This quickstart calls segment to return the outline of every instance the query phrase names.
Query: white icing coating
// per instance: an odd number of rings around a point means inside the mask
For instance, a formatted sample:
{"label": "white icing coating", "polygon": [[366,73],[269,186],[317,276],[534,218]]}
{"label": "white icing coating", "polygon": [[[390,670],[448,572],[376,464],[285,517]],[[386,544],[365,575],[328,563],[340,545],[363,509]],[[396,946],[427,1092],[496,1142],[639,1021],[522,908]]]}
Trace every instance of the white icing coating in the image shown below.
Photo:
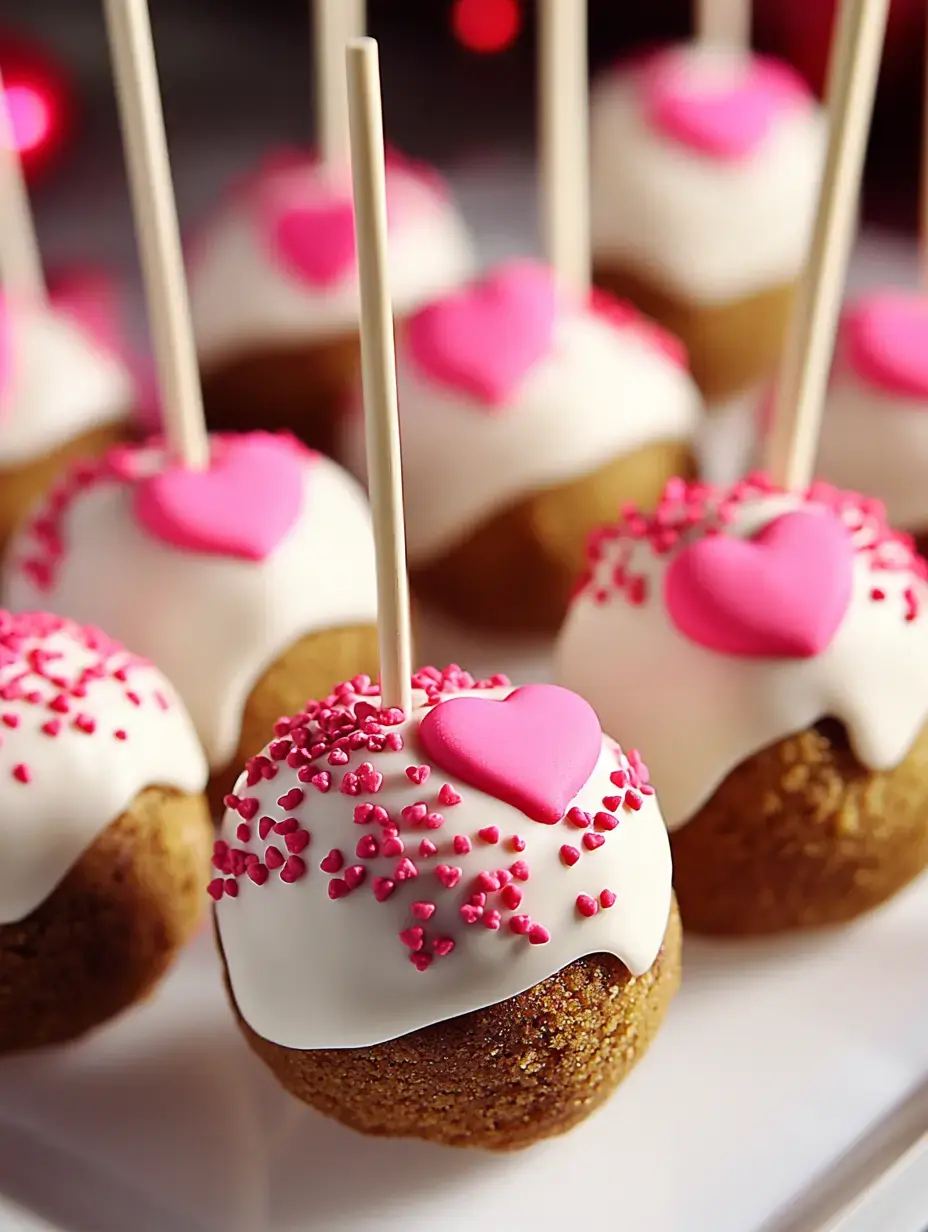
{"label": "white icing coating", "polygon": [[[290,1048],[311,1049],[371,1046],[516,995],[585,955],[602,952],[617,955],[635,975],[647,971],[657,957],[667,925],[671,896],[671,862],[666,832],[655,796],[643,796],[640,811],[620,809],[620,823],[597,850],[584,852],[574,867],[565,867],[558,854],[563,843],[581,846],[581,832],[565,820],[553,826],[538,824],[514,807],[489,796],[435,767],[424,786],[413,785],[404,774],[407,767],[430,763],[417,745],[416,730],[426,707],[424,693],[416,689],[412,716],[395,729],[405,741],[403,752],[352,752],[347,772],[369,759],[385,781],[376,795],[347,796],[334,788],[325,794],[306,784],[283,762],[276,777],[249,787],[243,775],[235,793],[259,800],[257,817],[296,818],[310,833],[305,876],[288,885],[273,872],[261,886],[241,875],[237,897],[222,896],[216,907],[217,924],[233,994],[242,1016],[262,1037]],[[460,793],[461,803],[442,809],[446,823],[439,829],[400,827],[420,874],[379,903],[372,892],[373,878],[390,874],[397,857],[356,858],[354,849],[362,835],[379,829],[353,822],[354,805],[369,798],[398,819],[402,808],[423,801],[439,810],[438,791],[447,782]],[[535,944],[509,930],[507,910],[499,930],[462,922],[459,907],[468,902],[478,873],[507,867],[520,858],[530,866],[529,880],[513,882],[524,894],[517,911],[544,923],[551,935],[548,944]],[[453,938],[455,949],[420,972],[412,963],[398,933],[420,923],[409,911],[415,901],[434,901],[437,910],[425,926],[429,936]],[[602,798],[616,793],[609,775],[628,761],[604,738],[599,762],[573,803],[589,811],[602,810]],[[366,882],[346,897],[332,901],[320,862],[333,847],[343,850],[348,865],[365,864]],[[223,823],[223,840],[260,856],[265,848],[254,824],[249,842],[235,839],[241,817],[230,809]],[[615,905],[586,919],[577,912],[576,897],[583,892],[595,898],[606,886],[616,894]],[[435,879],[434,868],[442,863],[462,869],[460,884],[448,891]],[[283,810],[276,801],[292,787],[306,787],[305,801]],[[451,837],[464,834],[474,842],[470,854],[454,854]],[[499,844],[481,842],[477,831],[494,824],[500,830]],[[421,838],[433,840],[439,852],[425,860],[416,853]],[[525,850],[516,855],[505,843],[514,834],[524,838]],[[503,698],[509,686],[479,691],[481,698]],[[468,696],[468,689],[447,696]]]}
{"label": "white icing coating", "polygon": [[[576,480],[652,442],[691,440],[701,420],[702,401],[690,374],[633,326],[617,327],[600,314],[577,306],[563,309],[558,316],[551,353],[529,371],[506,407],[487,407],[465,393],[436,384],[412,360],[401,338],[398,344],[398,389],[403,442],[403,474],[408,557],[413,565],[423,565],[441,556],[474,529],[534,491]],[[350,469],[363,476],[365,469],[363,418],[357,405],[342,427],[342,453]]]}
{"label": "white icing coating", "polygon": [[106,351],[69,315],[54,308],[17,302],[6,304],[10,366],[0,374],[0,469],[9,469],[37,459],[76,437],[107,424],[127,419],[134,403],[134,382],[126,366],[112,353]]}
{"label": "white icing coating", "polygon": [[[306,452],[304,505],[298,520],[267,559],[258,562],[181,551],[150,536],[135,520],[132,483],[108,477],[77,492],[60,517],[62,549],[50,588],[40,588],[21,564],[35,552],[36,542],[28,526],[14,542],[6,568],[5,595],[13,610],[45,605],[82,622],[96,623],[159,665],[179,691],[191,713],[213,770],[226,766],[235,751],[248,694],[264,669],[302,636],[332,628],[376,621],[376,582],[371,519],[365,496],[354,480],[329,459]],[[164,457],[156,448],[140,450],[140,467],[155,471]]]}
{"label": "white icing coating", "polygon": [[[645,112],[639,82],[640,65],[634,64],[610,71],[594,84],[591,99],[592,240],[597,260],[627,267],[668,293],[702,304],[724,304],[794,280],[801,270],[810,239],[826,145],[826,123],[823,110],[812,99],[784,111],[760,148],[742,158],[721,160],[687,148],[656,129]],[[691,74],[718,74],[730,80],[739,70],[738,53],[694,44],[677,49]]]}
{"label": "white icing coating", "polygon": [[[359,329],[360,305],[356,264],[336,283],[317,287],[289,272],[275,256],[265,234],[265,226],[254,204],[255,186],[230,197],[195,244],[189,274],[192,316],[201,361],[213,365],[238,352],[301,342],[324,342]],[[420,172],[390,161],[387,173],[393,223],[390,230],[389,263],[390,284],[395,314],[401,317],[472,275],[477,258],[462,219],[442,189]],[[326,175],[319,165],[307,162],[304,168],[270,172],[267,181],[281,180],[280,193],[310,191]],[[345,171],[343,191],[350,199],[350,178]]]}
{"label": "white icing coating", "polygon": [[[663,600],[665,575],[673,552],[656,556],[646,541],[621,537],[604,542],[592,583],[574,601],[556,647],[556,680],[585,697],[594,706],[607,732],[625,744],[642,747],[669,828],[681,827],[708,799],[731,770],[758,751],[831,715],[845,724],[856,756],[874,771],[893,769],[905,756],[928,717],[928,588],[909,568],[876,571],[863,551],[854,556],[853,599],[831,643],[823,653],[808,659],[762,659],[730,657],[693,643],[674,626]],[[726,533],[747,538],[782,513],[801,507],[814,508],[816,502],[785,495],[758,496],[740,505]],[[625,569],[644,576],[647,598],[637,607],[615,589],[611,578],[632,547]],[[915,592],[920,614],[913,620],[905,620],[907,588]],[[891,559],[911,559],[895,542],[884,548]],[[855,532],[855,544],[871,541],[872,525]],[[880,603],[869,598],[874,586],[886,594]]]}
{"label": "white icing coating", "polygon": [[[23,919],[47,898],[80,856],[147,786],[167,786],[190,794],[203,791],[207,775],[204,757],[190,718],[163,674],[95,631],[79,629],[53,616],[14,618],[0,612],[0,887],[0,926]],[[29,660],[38,651],[40,659],[36,668]],[[123,668],[125,680],[114,675]]]}
{"label": "white icing coating", "polygon": [[903,529],[919,532],[928,529],[928,403],[871,385],[853,372],[847,364],[836,370],[830,388],[820,436],[817,469],[821,477],[841,487],[864,491],[885,504],[889,521]]}

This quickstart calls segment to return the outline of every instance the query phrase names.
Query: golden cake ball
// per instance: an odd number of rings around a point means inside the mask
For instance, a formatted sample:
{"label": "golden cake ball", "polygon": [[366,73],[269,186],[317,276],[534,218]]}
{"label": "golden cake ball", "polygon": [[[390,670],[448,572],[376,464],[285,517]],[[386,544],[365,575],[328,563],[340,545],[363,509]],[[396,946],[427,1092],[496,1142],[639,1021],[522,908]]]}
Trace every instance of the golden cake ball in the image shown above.
{"label": "golden cake ball", "polygon": [[685,927],[709,933],[751,934],[838,924],[877,907],[928,867],[928,568],[908,537],[892,531],[879,502],[817,482],[804,494],[787,493],[757,474],[726,490],[674,481],[653,516],[631,511],[591,540],[589,571],[558,641],[555,677],[590,700],[611,735],[647,748],[649,769],[671,834],[676,890]]}
{"label": "golden cake ball", "polygon": [[[288,429],[316,448],[330,451],[335,423],[358,375],[360,303],[349,161],[334,169],[297,150],[273,154],[232,190],[192,239],[189,274],[192,313],[203,379],[209,426],[218,430]],[[476,262],[472,244],[446,185],[435,172],[392,153],[387,165],[390,282],[397,319],[470,276]]]}
{"label": "golden cake ball", "polygon": [[[408,558],[413,591],[424,603],[484,629],[553,634],[560,625],[582,564],[586,534],[626,502],[653,503],[672,474],[694,472],[692,439],[701,418],[701,401],[678,343],[630,307],[597,293],[588,303],[558,293],[551,270],[536,263],[521,261],[501,266],[476,283],[433,302],[411,318],[397,349]],[[359,403],[344,426],[342,455],[357,474],[364,470],[364,423]]]}
{"label": "golden cake ball", "polygon": [[679,981],[681,944],[666,828],[638,756],[604,737],[593,709],[576,694],[549,684],[513,689],[503,676],[480,681],[454,667],[421,669],[413,678],[411,712],[384,707],[375,687],[352,680],[277,726],[275,738],[247,766],[235,788],[212,859],[216,870],[209,887],[230,996],[244,1037],[289,1093],[361,1132],[496,1149],[520,1148],[573,1127],[604,1101],[650,1045]]}
{"label": "golden cake ball", "polygon": [[24,610],[42,604],[82,622],[98,624],[158,665],[179,692],[192,716],[211,765],[210,800],[218,810],[243,761],[261,747],[273,722],[348,676],[377,673],[376,584],[372,528],[368,504],[358,483],[334,463],[283,434],[213,435],[209,467],[194,473],[170,462],[160,444],[117,448],[100,461],[70,471],[14,543],[6,568],[5,591],[9,606]]}
{"label": "golden cake ball", "polygon": [[126,436],[135,399],[135,381],[114,347],[104,343],[99,331],[89,328],[75,296],[62,297],[43,305],[0,295],[0,552],[4,549],[15,530],[61,472],[76,459],[97,455]]}
{"label": "golden cake ball", "polygon": [[711,406],[764,380],[776,366],[785,336],[794,291],[810,241],[826,147],[826,116],[803,80],[790,66],[763,56],[695,43],[668,47],[612,68],[594,84],[591,99],[591,208],[595,279],[604,289],[628,298],[682,339],[689,353],[693,373]]}
{"label": "golden cake ball", "polygon": [[200,883],[209,865],[213,828],[203,792],[208,770],[192,722],[169,683],[154,666],[115,643],[97,628],[81,627],[56,615],[0,612],[0,993],[0,1054],[67,1042],[102,1024],[150,993],[203,917]]}

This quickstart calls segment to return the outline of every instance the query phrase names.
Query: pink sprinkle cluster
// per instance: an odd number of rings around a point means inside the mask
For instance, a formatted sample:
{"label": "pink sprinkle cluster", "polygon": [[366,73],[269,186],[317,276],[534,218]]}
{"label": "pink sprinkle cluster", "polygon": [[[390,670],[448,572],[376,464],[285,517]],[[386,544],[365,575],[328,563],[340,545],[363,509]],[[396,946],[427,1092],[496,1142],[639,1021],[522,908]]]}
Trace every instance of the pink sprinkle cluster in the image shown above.
{"label": "pink sprinkle cluster", "polygon": [[[406,720],[402,711],[380,707],[377,685],[364,675],[338,686],[329,698],[309,704],[299,715],[279,720],[269,750],[246,763],[244,794],[227,796],[225,805],[237,814],[236,844],[225,840],[216,842],[212,861],[218,874],[207,887],[212,899],[237,898],[242,877],[263,886],[274,873],[281,882],[293,883],[305,878],[314,866],[328,878],[327,895],[334,903],[362,892],[382,904],[401,892],[408,903],[407,918],[397,935],[402,951],[420,972],[455,951],[455,938],[438,922],[458,918],[463,926],[526,937],[529,944],[540,945],[552,940],[547,926],[524,911],[523,898],[533,870],[523,854],[527,844],[520,834],[503,834],[495,824],[464,834],[455,825],[455,812],[463,797],[434,767],[412,760],[403,770],[410,787],[410,803],[391,811],[378,801],[385,778],[376,765],[378,753],[404,751],[397,727]],[[566,836],[559,860],[570,869],[583,859],[595,859],[624,814],[638,811],[651,789],[647,769],[635,751],[626,754],[613,745],[617,767],[610,777],[610,790],[594,813],[571,807],[560,823]],[[338,846],[311,856],[313,836],[298,814],[312,807],[313,793],[346,795],[344,834]],[[425,691],[427,704],[436,704],[446,695],[509,685],[502,675],[478,682],[454,665],[442,671],[425,667],[412,678],[413,689]],[[260,815],[260,802],[247,789],[275,778],[285,763],[300,781],[277,798],[282,820]],[[604,888],[595,900],[582,893],[577,899],[578,915],[589,917],[614,903],[613,892]],[[474,851],[494,852],[493,866],[468,878],[458,860]]]}
{"label": "pink sprinkle cluster", "polygon": [[[784,495],[784,490],[761,473],[754,473],[726,490],[701,482],[670,479],[654,512],[649,514],[632,505],[623,506],[618,522],[596,529],[587,540],[588,567],[576,589],[601,604],[617,592],[633,605],[638,606],[649,600],[649,578],[634,567],[636,550],[643,545],[656,556],[667,556],[699,535],[723,534],[725,527],[737,518],[740,508],[766,496]],[[878,584],[880,574],[908,574],[912,583],[903,591],[902,617],[911,622],[921,613],[916,581],[928,581],[928,563],[918,554],[911,536],[893,530],[888,524],[883,503],[818,481],[804,495],[805,499],[823,506],[837,515],[852,532],[856,554],[864,556],[876,577],[870,597],[873,602],[883,602],[887,596]]]}
{"label": "pink sprinkle cluster", "polygon": [[[0,746],[4,738],[3,730],[23,732],[27,722],[44,737],[55,739],[68,729],[86,736],[98,735],[126,741],[129,733],[107,724],[106,706],[100,706],[94,691],[103,680],[121,686],[125,698],[133,707],[168,710],[169,700],[159,689],[144,694],[132,675],[141,670],[151,670],[151,664],[125,650],[100,630],[44,613],[13,614],[0,609]],[[62,637],[89,654],[90,661],[77,670],[66,662],[64,651],[49,644]],[[37,769],[21,761],[11,768],[12,779],[23,784],[33,782]]]}

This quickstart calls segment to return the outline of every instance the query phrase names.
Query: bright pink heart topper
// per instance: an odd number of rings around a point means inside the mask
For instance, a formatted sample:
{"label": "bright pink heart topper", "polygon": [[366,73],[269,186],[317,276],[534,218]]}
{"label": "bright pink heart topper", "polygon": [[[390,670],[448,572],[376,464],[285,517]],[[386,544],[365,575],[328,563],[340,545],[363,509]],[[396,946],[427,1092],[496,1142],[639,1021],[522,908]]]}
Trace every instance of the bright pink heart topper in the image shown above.
{"label": "bright pink heart topper", "polygon": [[602,750],[602,732],[595,712],[581,696],[559,686],[539,684],[521,687],[502,700],[460,696],[438,704],[420,721],[419,738],[427,755],[438,767],[475,788],[520,810],[534,821],[550,825],[558,823],[593,772]]}
{"label": "bright pink heart topper", "polygon": [[798,510],[784,514],[767,524],[751,539],[740,539],[720,534],[692,542],[670,561],[665,578],[665,599],[672,623],[690,640],[709,649],[730,656],[760,658],[811,658],[825,651],[831,643],[847,611],[852,597],[854,548],[848,527],[834,514],[824,508],[820,511]]}
{"label": "bright pink heart topper", "polygon": [[169,465],[164,471],[139,481],[135,490],[134,513],[142,528],[154,538],[186,552],[256,561],[266,560],[281,543],[301,514],[306,484],[305,461],[313,456],[292,438],[259,432],[241,436],[220,436],[212,439],[213,451],[209,469],[194,472],[178,465]]}
{"label": "bright pink heart topper", "polygon": [[533,367],[551,353],[558,307],[556,286],[551,272],[543,265],[521,260],[501,267],[486,278],[428,305],[413,316],[407,327],[408,351],[416,366],[437,384],[465,393],[495,411],[505,406]]}
{"label": "bright pink heart topper", "polygon": [[842,327],[842,353],[845,360],[865,382],[887,392],[909,399],[928,399],[928,297],[924,293],[888,290],[861,297],[851,307],[845,316]]}
{"label": "bright pink heart topper", "polygon": [[283,267],[309,285],[322,288],[333,286],[354,271],[356,259],[353,210],[350,198],[291,205],[282,209],[269,224],[269,241],[276,258]]}
{"label": "bright pink heart topper", "polygon": [[807,102],[810,96],[808,87],[796,71],[785,63],[757,55],[745,61],[744,70],[726,84],[722,78],[716,84],[700,70],[702,66],[690,62],[685,52],[672,49],[652,57],[642,69],[642,89],[646,112],[654,126],[671,139],[700,153],[728,161],[745,159],[760,148],[783,113]]}

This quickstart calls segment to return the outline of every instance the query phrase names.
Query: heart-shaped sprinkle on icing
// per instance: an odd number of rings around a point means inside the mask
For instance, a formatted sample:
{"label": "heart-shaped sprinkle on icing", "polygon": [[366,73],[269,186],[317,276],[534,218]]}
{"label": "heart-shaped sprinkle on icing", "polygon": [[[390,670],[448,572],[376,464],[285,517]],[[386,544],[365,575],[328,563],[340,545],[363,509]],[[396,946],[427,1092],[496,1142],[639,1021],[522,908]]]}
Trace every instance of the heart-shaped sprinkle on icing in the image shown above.
{"label": "heart-shaped sprinkle on icing", "polygon": [[889,290],[858,299],[845,316],[842,329],[842,355],[863,381],[903,398],[928,399],[928,297],[924,293]]}
{"label": "heart-shaped sprinkle on icing", "polygon": [[777,60],[756,56],[734,62],[731,57],[694,63],[687,54],[676,49],[653,56],[643,67],[641,78],[645,110],[652,124],[667,137],[702,154],[729,161],[746,159],[761,147],[783,113],[809,100],[809,90],[795,69]]}
{"label": "heart-shaped sprinkle on icing", "polygon": [[164,471],[139,481],[135,491],[134,512],[141,526],[152,537],[184,551],[256,561],[264,560],[275,550],[302,513],[306,480],[305,462],[311,455],[291,437],[257,433],[213,438],[210,468],[196,472],[171,463]]}
{"label": "heart-shaped sprinkle on icing", "polygon": [[670,618],[681,633],[701,646],[730,656],[765,658],[811,658],[823,652],[832,642],[852,598],[854,548],[848,527],[828,509],[820,512],[797,510],[774,519],[749,540],[718,534],[691,543],[669,562],[665,580],[665,598]]}
{"label": "heart-shaped sprinkle on icing", "polygon": [[517,262],[502,267],[484,279],[428,305],[413,316],[408,325],[408,353],[419,369],[439,385],[463,392],[496,411],[510,399],[533,367],[551,353],[557,312],[557,291],[550,270],[532,262]]}
{"label": "heart-shaped sprinkle on icing", "polygon": [[539,684],[517,689],[503,700],[461,696],[438,704],[421,720],[418,734],[426,753],[438,767],[490,796],[510,804],[538,823],[556,824],[589,779],[600,757],[602,737],[597,716],[587,702],[576,694],[559,686]]}
{"label": "heart-shaped sprinkle on icing", "polygon": [[278,213],[269,227],[269,242],[279,263],[294,275],[312,286],[331,287],[355,269],[355,243],[353,209],[350,199],[289,206]]}

